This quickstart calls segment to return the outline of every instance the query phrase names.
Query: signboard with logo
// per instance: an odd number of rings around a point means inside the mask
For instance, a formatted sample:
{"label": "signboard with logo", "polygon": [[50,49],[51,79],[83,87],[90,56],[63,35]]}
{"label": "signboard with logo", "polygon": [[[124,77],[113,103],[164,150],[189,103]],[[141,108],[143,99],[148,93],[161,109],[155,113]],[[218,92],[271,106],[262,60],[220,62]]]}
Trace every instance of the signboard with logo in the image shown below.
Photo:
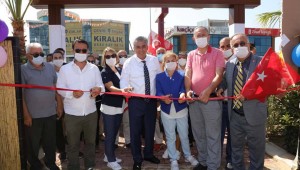
{"label": "signboard with logo", "polygon": [[280,29],[276,29],[264,28],[245,28],[245,34],[255,36],[268,36],[279,37],[280,35]]}
{"label": "signboard with logo", "polygon": [[167,39],[173,35],[189,34],[193,34],[194,30],[197,27],[195,26],[174,26],[173,28],[169,28],[165,30],[165,39]]}
{"label": "signboard with logo", "polygon": [[125,24],[121,23],[114,22],[108,21],[92,21],[91,35],[92,39],[92,51],[95,53],[101,54],[103,50],[107,47],[111,47],[117,51],[126,49],[125,48]]}
{"label": "signboard with logo", "polygon": [[82,23],[80,22],[67,22],[65,26],[66,38],[66,54],[71,55],[69,54],[73,54],[72,51],[72,42],[77,39],[82,39]]}

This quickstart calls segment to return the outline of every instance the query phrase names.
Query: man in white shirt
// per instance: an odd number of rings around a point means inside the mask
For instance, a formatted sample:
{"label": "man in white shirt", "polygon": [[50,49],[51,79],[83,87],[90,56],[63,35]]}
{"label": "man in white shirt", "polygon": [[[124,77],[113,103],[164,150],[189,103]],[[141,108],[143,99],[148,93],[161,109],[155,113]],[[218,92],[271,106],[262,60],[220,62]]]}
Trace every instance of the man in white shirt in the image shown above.
{"label": "man in white shirt", "polygon": [[84,164],[86,169],[93,168],[95,165],[95,138],[97,119],[97,115],[95,101],[95,97],[99,95],[100,93],[105,91],[100,72],[97,66],[86,61],[88,49],[88,43],[84,40],[77,39],[73,42],[72,47],[75,60],[61,67],[59,77],[58,75],[57,87],[62,88],[72,89],[77,91],[58,91],[58,93],[64,97],[65,123],[68,143],[67,148],[68,162],[68,169],[76,170],[80,169],[79,157],[78,155],[80,144],[80,132],[84,132],[85,147],[84,156]]}
{"label": "man in white shirt", "polygon": [[[141,152],[141,138],[143,125],[145,128],[145,135],[144,160],[157,164],[161,161],[153,155],[154,136],[156,113],[157,99],[146,99],[138,97],[131,97],[128,102],[129,110],[130,133],[131,139],[131,149],[134,161],[133,170],[140,170],[143,159]],[[121,88],[133,87],[133,93],[142,94],[146,94],[155,95],[155,78],[157,73],[161,72],[158,60],[155,56],[147,55],[148,45],[147,47],[148,41],[145,37],[140,36],[135,39],[134,44],[134,50],[136,54],[130,58],[125,61],[122,72],[121,76],[120,83]]]}

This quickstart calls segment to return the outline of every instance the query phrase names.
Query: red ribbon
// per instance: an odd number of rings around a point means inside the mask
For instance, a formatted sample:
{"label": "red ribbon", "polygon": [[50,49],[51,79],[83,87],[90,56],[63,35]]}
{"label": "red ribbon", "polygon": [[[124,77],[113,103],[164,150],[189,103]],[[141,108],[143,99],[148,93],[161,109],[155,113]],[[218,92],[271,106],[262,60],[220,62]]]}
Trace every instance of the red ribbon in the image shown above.
{"label": "red ribbon", "polygon": [[[75,91],[80,91],[82,90],[78,90],[63,88],[59,88],[51,86],[29,85],[31,84],[16,84],[4,83],[0,83],[0,86],[12,87],[29,88],[37,89],[52,90],[72,91],[77,92]],[[167,98],[163,96],[157,96],[141,94],[133,93],[112,92],[101,92],[99,93],[105,94],[118,95],[122,95],[126,97],[126,98],[133,97],[149,98],[154,99],[166,99],[175,100],[179,100],[179,98]],[[208,99],[212,101],[218,100],[229,99],[233,99],[236,97],[213,97]],[[187,98],[185,99],[180,99],[183,100],[198,100],[198,98]],[[89,91],[82,91],[85,92],[91,92]]]}

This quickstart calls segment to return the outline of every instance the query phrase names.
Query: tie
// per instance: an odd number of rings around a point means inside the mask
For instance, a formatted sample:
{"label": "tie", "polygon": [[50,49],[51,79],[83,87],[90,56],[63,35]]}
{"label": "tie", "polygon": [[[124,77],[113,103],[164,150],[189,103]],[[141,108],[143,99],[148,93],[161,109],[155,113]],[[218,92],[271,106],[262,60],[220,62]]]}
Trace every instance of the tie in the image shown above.
{"label": "tie", "polygon": [[[243,86],[243,75],[242,62],[239,62],[238,71],[235,82],[234,87],[234,94],[235,96],[239,94],[240,94],[241,91]],[[239,100],[234,100],[233,103],[234,104],[233,108],[238,109],[240,109],[242,105],[242,102]]]}
{"label": "tie", "polygon": [[[144,70],[145,84],[145,93],[146,95],[150,95],[150,82],[149,73],[146,63],[146,61],[142,61],[144,64]],[[145,101],[149,101],[148,97],[147,99],[146,97]]]}

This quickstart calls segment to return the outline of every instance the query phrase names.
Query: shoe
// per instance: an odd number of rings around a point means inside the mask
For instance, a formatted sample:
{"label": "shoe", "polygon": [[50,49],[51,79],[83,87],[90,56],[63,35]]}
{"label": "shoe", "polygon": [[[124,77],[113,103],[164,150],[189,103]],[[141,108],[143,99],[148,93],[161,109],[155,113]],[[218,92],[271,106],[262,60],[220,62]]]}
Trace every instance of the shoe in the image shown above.
{"label": "shoe", "polygon": [[162,157],[162,158],[167,159],[169,157],[167,149],[166,149],[163,154]]}
{"label": "shoe", "polygon": [[[104,160],[104,162],[108,162],[107,156],[104,154],[103,162]],[[122,162],[122,159],[120,159],[116,157],[116,162],[118,163]]]}
{"label": "shoe", "polygon": [[177,160],[173,160],[175,161],[171,161],[171,170],[179,170],[179,168]]}
{"label": "shoe", "polygon": [[227,170],[233,170],[233,167],[231,163],[227,163],[226,167],[224,168]]}
{"label": "shoe", "polygon": [[135,162],[134,161],[133,170],[141,170],[141,163]]}
{"label": "shoe", "polygon": [[113,162],[108,162],[107,165],[108,167],[114,170],[121,170],[122,168],[117,162],[117,161]]}
{"label": "shoe", "polygon": [[66,160],[66,152],[61,152],[59,156],[60,161],[62,161]]}
{"label": "shoe", "polygon": [[195,166],[200,163],[191,155],[189,156],[185,159],[185,162],[190,162],[192,166]]}
{"label": "shoe", "polygon": [[193,169],[194,170],[207,170],[207,166],[201,165],[203,164],[198,163]]}
{"label": "shoe", "polygon": [[154,156],[153,156],[149,158],[144,158],[145,161],[148,161],[155,164],[159,164],[160,162],[160,160]]}
{"label": "shoe", "polygon": [[131,143],[129,143],[125,145],[127,147],[125,148],[130,148],[131,147]]}
{"label": "shoe", "polygon": [[79,151],[79,158],[83,158],[84,156],[84,154],[83,153]]}

